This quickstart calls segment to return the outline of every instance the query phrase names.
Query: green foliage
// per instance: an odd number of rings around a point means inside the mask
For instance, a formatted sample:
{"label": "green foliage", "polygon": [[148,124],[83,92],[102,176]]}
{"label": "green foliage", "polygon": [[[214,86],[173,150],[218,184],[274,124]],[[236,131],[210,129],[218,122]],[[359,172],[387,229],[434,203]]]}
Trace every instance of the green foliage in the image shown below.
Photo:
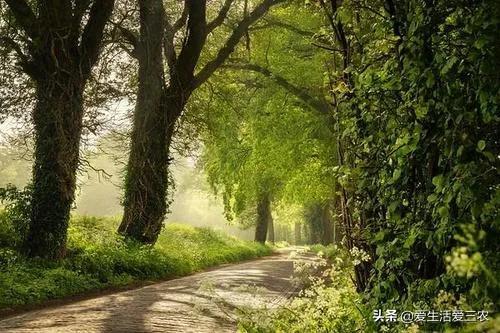
{"label": "green foliage", "polygon": [[[440,291],[462,296],[471,309],[497,311],[499,298],[500,261],[498,240],[500,236],[499,213],[499,148],[500,132],[498,62],[494,55],[498,34],[498,17],[494,14],[497,3],[485,0],[469,5],[460,1],[406,1],[405,6],[397,7],[399,14],[388,20],[372,11],[384,12],[383,4],[370,4],[372,10],[364,10],[357,1],[345,1],[337,18],[346,26],[348,38],[360,33],[358,40],[351,39],[352,47],[356,52],[348,68],[352,81],[352,89],[342,90],[343,81],[338,77],[335,96],[338,101],[338,130],[347,144],[345,165],[339,176],[348,179],[343,185],[350,191],[353,215],[361,229],[358,237],[366,240],[373,259],[370,283],[365,296],[373,308],[408,310],[432,307]],[[429,325],[422,329],[441,330],[445,325]],[[394,30],[395,21],[399,26],[398,32]]]}
{"label": "green foliage", "polygon": [[[309,68],[311,74],[324,67],[332,105],[330,117],[311,117],[306,105],[282,103],[278,119],[273,117],[276,108],[271,101],[280,89],[274,85],[274,94],[252,108],[255,124],[247,119],[234,133],[247,135],[235,136],[223,143],[216,142],[216,147],[235,147],[234,142],[245,142],[247,155],[234,161],[247,161],[253,154],[262,157],[255,172],[236,167],[236,177],[248,177],[229,192],[230,196],[239,191],[244,193],[260,175],[274,172],[280,198],[294,198],[303,204],[315,196],[311,192],[317,191],[322,199],[338,195],[346,198],[338,212],[343,218],[349,250],[370,261],[353,267],[355,278],[363,292],[362,296],[369,310],[378,309],[414,310],[435,308],[443,296],[450,301],[446,308],[498,311],[500,304],[500,243],[500,140],[498,36],[498,2],[491,0],[468,2],[457,0],[419,1],[372,1],[347,0],[339,2],[306,2],[313,13],[307,13],[321,24],[312,40],[332,52],[323,67],[316,59],[323,51],[310,48],[309,67],[305,67],[285,33],[280,38],[286,42],[271,43],[269,52],[264,47],[252,54],[252,61],[261,62],[283,76],[293,78],[296,60],[296,78],[304,77],[302,88],[315,85],[303,68]],[[459,324],[426,324],[409,327],[398,325],[385,327],[389,331],[439,331],[461,329]],[[302,17],[296,13],[290,16],[295,28],[301,27]],[[275,133],[283,140],[275,146],[268,145]],[[287,322],[279,329],[293,332],[294,323]],[[367,322],[367,331],[382,329]],[[276,132],[281,122],[287,126],[283,132]],[[286,61],[287,70],[277,64],[281,60]],[[295,54],[295,60],[287,60],[287,54]],[[270,327],[284,322],[280,317]],[[330,192],[319,185],[323,180]],[[225,160],[225,154],[212,154]],[[301,163],[296,165],[289,155]],[[265,145],[260,152],[254,148]],[[262,133],[253,129],[266,128]],[[244,102],[243,109],[251,103]]]}
{"label": "green foliage", "polygon": [[[309,287],[301,291],[300,295],[289,303],[278,309],[263,309],[255,311],[243,311],[239,324],[241,332],[255,333],[274,332],[291,333],[314,332],[337,332],[342,333],[365,332],[367,328],[367,310],[363,306],[361,296],[357,293],[351,277],[354,263],[346,251],[333,246],[327,246],[316,245],[310,248],[330,262],[329,267],[323,270],[322,275],[311,275],[311,271],[307,274]],[[302,270],[300,265],[296,263],[297,271]]]}
{"label": "green foliage", "polygon": [[23,241],[28,229],[31,210],[30,200],[31,196],[31,186],[27,186],[22,190],[17,189],[15,186],[9,184],[4,188],[0,188],[0,204],[4,204],[4,209],[0,210],[0,247],[5,246],[10,246],[17,247],[21,245]]}
{"label": "green foliage", "polygon": [[[16,250],[4,245],[0,246],[0,308],[26,304],[38,303],[49,299],[78,294],[88,291],[113,286],[123,286],[135,281],[156,280],[186,275],[214,265],[252,258],[270,253],[270,248],[259,244],[244,242],[207,228],[195,228],[183,225],[170,224],[164,230],[155,246],[146,246],[124,240],[113,232],[119,222],[119,218],[100,218],[83,216],[72,218],[69,229],[68,252],[66,258],[58,262],[28,259],[19,254]],[[0,213],[0,230],[7,230],[5,224],[9,222],[4,213]]]}
{"label": "green foliage", "polygon": [[[236,65],[254,64],[268,70],[273,74],[265,78],[262,73],[227,69],[211,79],[211,83],[197,91],[190,105],[190,113],[202,114],[205,122],[201,136],[203,143],[203,166],[214,191],[224,198],[226,216],[230,219],[236,217],[244,224],[254,221],[255,209],[260,196],[265,192],[270,195],[274,205],[284,202],[301,205],[305,202],[316,202],[330,199],[334,190],[334,180],[329,166],[335,147],[331,144],[332,134],[326,115],[314,109],[298,96],[278,83],[275,77],[279,76],[289,84],[320,104],[324,97],[322,63],[327,56],[327,52],[310,52],[310,37],[319,27],[318,15],[312,15],[310,11],[300,6],[284,6],[274,10],[267,24],[251,33],[251,50],[242,47],[235,52]],[[297,28],[300,33],[288,30],[287,25],[298,24]],[[301,17],[300,22],[295,21],[297,17]]]}

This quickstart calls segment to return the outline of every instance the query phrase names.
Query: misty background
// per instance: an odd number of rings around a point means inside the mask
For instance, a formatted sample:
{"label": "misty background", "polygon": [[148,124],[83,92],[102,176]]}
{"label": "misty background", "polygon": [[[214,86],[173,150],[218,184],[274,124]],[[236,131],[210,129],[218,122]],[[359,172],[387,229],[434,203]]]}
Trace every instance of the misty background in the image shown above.
{"label": "misty background", "polygon": [[[230,223],[225,218],[221,199],[215,196],[210,189],[202,170],[196,166],[196,157],[186,157],[176,156],[171,167],[172,176],[175,182],[175,190],[170,207],[170,212],[167,216],[166,223],[181,223],[199,227],[209,227],[221,230],[242,239],[253,240],[253,228],[243,230],[235,223]],[[82,161],[81,169],[78,175],[78,186],[72,214],[99,216],[114,216],[122,214],[121,198],[122,194],[122,175],[126,156],[120,155],[119,149],[108,144],[106,149],[98,148],[99,144],[82,150]],[[30,159],[31,154],[26,147],[10,144],[4,140],[0,145],[0,187],[12,184],[19,188],[26,186],[31,178],[32,166]],[[8,128],[4,125],[0,129],[4,134],[13,128]]]}

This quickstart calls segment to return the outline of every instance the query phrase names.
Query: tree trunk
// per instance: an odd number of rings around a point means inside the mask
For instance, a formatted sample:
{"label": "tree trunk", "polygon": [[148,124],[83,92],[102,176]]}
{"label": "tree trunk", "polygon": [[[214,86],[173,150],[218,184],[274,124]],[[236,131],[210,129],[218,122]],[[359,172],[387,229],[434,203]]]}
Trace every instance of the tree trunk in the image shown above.
{"label": "tree trunk", "polygon": [[336,245],[338,242],[338,238],[337,221],[335,217],[333,220],[332,218],[332,223],[333,243],[334,244]]}
{"label": "tree trunk", "polygon": [[165,21],[163,4],[161,0],[141,0],[140,5],[141,40],[138,48],[139,72],[139,87],[133,123],[134,125],[131,140],[131,145],[125,184],[124,215],[118,231],[124,235],[144,243],[154,243],[160,232],[166,212],[166,199],[168,176],[168,156],[172,133],[168,128],[165,92],[164,83],[164,67],[162,55],[163,35]]}
{"label": "tree trunk", "polygon": [[296,222],[295,221],[294,227],[295,245],[300,245],[302,241],[301,238],[301,224]]}
{"label": "tree trunk", "polygon": [[316,244],[321,242],[322,236],[323,220],[322,222],[323,213],[322,204],[316,203],[308,207],[305,213],[305,218],[308,224],[309,228],[309,242],[312,244]]}
{"label": "tree trunk", "polygon": [[270,211],[269,209],[268,220],[268,232],[267,239],[270,243],[274,244],[275,242],[275,233],[274,222]]}
{"label": "tree trunk", "polygon": [[324,245],[328,245],[333,243],[333,228],[331,216],[330,212],[330,208],[328,204],[327,204],[323,206],[322,217],[321,216],[322,222],[321,243]]}
{"label": "tree trunk", "polygon": [[255,241],[264,244],[266,239],[271,212],[270,205],[270,200],[269,195],[265,194],[260,198],[258,203],[257,212],[257,223],[255,233]]}
{"label": "tree trunk", "polygon": [[309,224],[305,224],[302,226],[303,236],[303,244],[313,244],[312,234],[311,232],[311,228]]}
{"label": "tree trunk", "polygon": [[[118,232],[145,243],[154,243],[158,237],[166,212],[167,174],[169,158],[169,150],[176,122],[180,116],[192,92],[207,80],[226,60],[234,50],[239,41],[243,37],[249,26],[265,14],[271,7],[285,0],[266,0],[261,3],[246,17],[238,23],[214,58],[207,63],[194,75],[203,48],[209,33],[223,23],[232,2],[227,2],[212,21],[206,23],[207,0],[192,0],[184,1],[187,24],[181,19],[172,24],[166,19],[162,0],[139,0],[140,22],[140,41],[131,36],[133,44],[138,46],[139,70],[139,89],[134,122],[130,154],[125,185],[124,216]],[[169,70],[168,82],[163,77],[163,59],[168,64]],[[177,55],[176,40],[182,40],[182,45]],[[263,240],[266,240],[267,224]],[[181,30],[183,36],[176,35]],[[165,46],[165,56],[161,51]]]}
{"label": "tree trunk", "polygon": [[36,135],[33,174],[33,184],[31,221],[24,246],[25,251],[28,256],[55,259],[63,257],[65,253],[67,230],[71,206],[73,202],[76,183],[76,173],[79,157],[79,144],[81,135],[83,111],[82,105],[83,83],[68,77],[60,78],[56,76],[37,83],[37,103],[33,116]]}

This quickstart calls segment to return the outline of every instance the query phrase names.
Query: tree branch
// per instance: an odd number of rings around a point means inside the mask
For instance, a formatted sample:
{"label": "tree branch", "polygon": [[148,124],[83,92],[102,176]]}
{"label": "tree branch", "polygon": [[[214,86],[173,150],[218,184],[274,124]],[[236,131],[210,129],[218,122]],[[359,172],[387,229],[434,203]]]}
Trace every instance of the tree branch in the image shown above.
{"label": "tree branch", "polygon": [[171,71],[173,78],[179,80],[178,82],[174,82],[174,84],[180,84],[181,88],[185,88],[192,79],[195,68],[206,40],[206,36],[205,32],[206,28],[206,0],[187,0],[187,4],[189,8],[189,14],[187,26],[188,31],[188,35],[180,53],[177,61]]}
{"label": "tree branch", "polygon": [[329,46],[329,45],[320,44],[315,42],[313,42],[312,45],[326,50],[331,51],[343,53],[344,51],[345,50],[341,49]]}
{"label": "tree branch", "polygon": [[273,6],[286,1],[287,0],[265,0],[257,6],[250,14],[240,21],[214,59],[206,64],[195,77],[193,81],[193,88],[196,88],[205,82],[227,59],[234,50],[237,45],[246,32],[249,26],[266,14],[269,9]]}
{"label": "tree branch", "polygon": [[175,21],[173,25],[169,22],[168,18],[165,19],[165,30],[163,46],[163,50],[166,57],[167,63],[170,69],[174,68],[177,60],[177,55],[175,49],[174,41],[176,33],[184,26],[188,17],[189,13],[189,0],[184,0],[183,9],[179,18]]}
{"label": "tree branch", "polygon": [[186,21],[188,17],[189,11],[189,5],[188,0],[185,0],[184,3],[183,10],[180,17],[178,19],[174,24],[172,27],[172,30],[174,34],[178,31],[184,26]]}
{"label": "tree branch", "polygon": [[225,2],[218,13],[218,14],[209,24],[208,22],[206,34],[208,35],[210,33],[216,28],[222,24],[227,16],[228,13],[234,0],[226,0]]}
{"label": "tree branch", "polygon": [[10,49],[10,50],[14,50],[20,59],[24,62],[28,62],[28,58],[27,57],[23,52],[20,45],[19,44],[15,42],[15,40],[9,37],[5,36],[0,36],[0,46],[4,45]]}
{"label": "tree branch", "polygon": [[136,33],[129,29],[122,26],[121,24],[110,21],[111,24],[120,31],[121,34],[129,44],[133,46],[134,50],[136,50],[139,44],[139,38]]}
{"label": "tree branch", "polygon": [[315,110],[321,113],[329,113],[329,107],[327,103],[311,95],[304,89],[296,86],[291,83],[285,78],[272,72],[268,69],[263,67],[256,64],[246,64],[230,63],[222,66],[223,68],[227,68],[241,70],[246,70],[251,71],[262,74],[266,77],[271,79],[280,86],[288,91],[301,100],[306,104]]}
{"label": "tree branch", "polygon": [[81,65],[82,74],[86,76],[90,74],[91,69],[97,60],[98,57],[105,26],[111,15],[114,5],[114,0],[94,0],[89,15],[89,19],[84,28],[80,45]]}
{"label": "tree branch", "polygon": [[85,13],[88,9],[90,5],[91,1],[89,0],[82,0],[75,3],[75,7],[73,11],[71,29],[71,35],[70,40],[76,44],[72,44],[77,46],[77,42],[79,37],[80,31],[80,27],[83,17]]}
{"label": "tree branch", "polygon": [[386,0],[384,4],[384,7],[389,14],[392,22],[393,32],[395,36],[402,37],[401,26],[400,22],[399,21],[398,15],[395,4],[392,0]]}
{"label": "tree branch", "polygon": [[38,36],[37,19],[34,13],[30,7],[25,0],[5,0],[8,6],[14,15],[17,22],[25,32],[31,39],[35,39]]}
{"label": "tree branch", "polygon": [[271,18],[267,19],[263,19],[263,21],[267,24],[261,24],[263,25],[256,26],[249,30],[257,30],[269,28],[274,27],[278,27],[286,29],[299,35],[305,37],[311,38],[315,36],[315,33],[310,31],[303,30],[298,27],[295,25],[284,22],[274,18]]}
{"label": "tree branch", "polygon": [[175,33],[173,28],[168,21],[169,20],[165,20],[165,33],[163,41],[163,49],[169,68],[173,68],[174,67],[177,60],[177,55],[175,50],[174,41]]}

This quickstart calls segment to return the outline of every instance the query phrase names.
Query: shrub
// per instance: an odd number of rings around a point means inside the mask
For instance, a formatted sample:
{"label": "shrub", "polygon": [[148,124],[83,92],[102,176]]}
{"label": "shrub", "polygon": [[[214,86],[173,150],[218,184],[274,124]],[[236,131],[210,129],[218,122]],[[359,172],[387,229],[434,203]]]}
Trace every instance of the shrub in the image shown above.
{"label": "shrub", "polygon": [[18,247],[21,243],[27,233],[31,207],[30,203],[31,191],[31,186],[28,186],[21,190],[12,185],[8,185],[4,188],[0,188],[0,204],[5,205],[4,209],[0,211],[0,247]]}

